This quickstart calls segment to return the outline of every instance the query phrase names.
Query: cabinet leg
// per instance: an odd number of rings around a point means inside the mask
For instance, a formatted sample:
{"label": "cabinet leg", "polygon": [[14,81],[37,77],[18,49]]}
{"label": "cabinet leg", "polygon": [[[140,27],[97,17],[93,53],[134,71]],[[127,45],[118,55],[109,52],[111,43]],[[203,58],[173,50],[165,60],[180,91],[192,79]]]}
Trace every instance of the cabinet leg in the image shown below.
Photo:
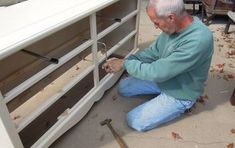
{"label": "cabinet leg", "polygon": [[226,24],[225,31],[224,29],[225,34],[228,34],[229,28],[232,22],[232,21],[229,17],[228,23]]}

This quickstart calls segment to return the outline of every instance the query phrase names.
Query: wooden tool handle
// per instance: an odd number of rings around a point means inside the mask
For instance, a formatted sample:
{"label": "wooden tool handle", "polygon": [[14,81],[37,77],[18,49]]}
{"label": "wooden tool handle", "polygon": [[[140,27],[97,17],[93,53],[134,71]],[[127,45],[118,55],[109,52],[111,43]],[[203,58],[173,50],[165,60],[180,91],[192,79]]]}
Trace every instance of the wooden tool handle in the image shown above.
{"label": "wooden tool handle", "polygon": [[230,99],[231,104],[235,106],[235,89],[234,87],[233,93]]}
{"label": "wooden tool handle", "polygon": [[120,148],[128,148],[128,147],[124,141],[116,132],[110,124],[107,124],[111,131],[114,137],[120,146]]}

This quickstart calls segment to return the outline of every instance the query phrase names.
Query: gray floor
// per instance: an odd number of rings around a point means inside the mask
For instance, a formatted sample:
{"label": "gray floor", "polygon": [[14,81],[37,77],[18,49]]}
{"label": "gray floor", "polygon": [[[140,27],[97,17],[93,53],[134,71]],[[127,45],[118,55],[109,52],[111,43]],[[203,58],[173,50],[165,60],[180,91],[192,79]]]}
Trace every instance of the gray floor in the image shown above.
{"label": "gray floor", "polygon": [[[128,127],[125,120],[125,116],[128,111],[145,101],[149,96],[132,98],[125,98],[120,96],[117,91],[117,85],[116,85],[108,91],[100,101],[95,104],[85,118],[56,141],[51,147],[58,148],[118,148],[119,146],[106,126],[100,126],[100,122],[106,118],[112,118],[112,124],[115,129],[123,138],[130,148],[212,148],[225,148],[231,143],[235,143],[235,135],[230,130],[235,128],[235,107],[230,105],[229,99],[235,86],[235,80],[230,76],[235,74],[235,55],[229,55],[230,52],[235,49],[235,34],[234,32],[226,36],[222,33],[225,25],[224,23],[213,23],[208,27],[213,31],[215,43],[215,52],[209,76],[203,96],[208,96],[204,103],[197,103],[190,113],[186,113],[180,118],[148,132],[143,133],[134,131]],[[151,23],[145,13],[146,1],[143,0],[140,24],[139,41],[139,47],[142,49],[148,45],[160,34],[160,30],[156,30]],[[173,132],[180,135],[181,139],[175,139],[172,135]],[[223,71],[218,67],[218,64],[224,64]],[[230,29],[235,31],[235,27],[233,25]]]}

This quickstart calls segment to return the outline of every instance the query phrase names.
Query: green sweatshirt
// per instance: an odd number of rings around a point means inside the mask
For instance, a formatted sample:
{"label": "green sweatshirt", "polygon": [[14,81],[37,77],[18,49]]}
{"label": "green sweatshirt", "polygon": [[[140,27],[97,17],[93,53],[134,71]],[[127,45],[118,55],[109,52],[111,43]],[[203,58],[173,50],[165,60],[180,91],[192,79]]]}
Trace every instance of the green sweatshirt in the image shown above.
{"label": "green sweatshirt", "polygon": [[177,33],[169,35],[163,32],[154,43],[147,48],[138,52],[134,55],[132,55],[125,59],[124,67],[131,76],[144,80],[156,81],[162,92],[173,97],[178,99],[191,100],[196,100],[203,92],[204,86],[204,82],[206,81],[213,53],[213,37],[211,32],[198,18],[194,17],[194,21],[188,26],[181,31]]}

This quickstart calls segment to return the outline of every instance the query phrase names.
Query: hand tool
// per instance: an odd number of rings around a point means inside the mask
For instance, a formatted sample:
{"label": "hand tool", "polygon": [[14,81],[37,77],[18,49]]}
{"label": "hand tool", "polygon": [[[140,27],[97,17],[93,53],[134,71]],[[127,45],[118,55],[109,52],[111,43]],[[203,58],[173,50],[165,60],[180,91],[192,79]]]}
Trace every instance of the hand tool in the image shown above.
{"label": "hand tool", "polygon": [[115,139],[117,141],[121,148],[128,148],[126,144],[123,139],[119,136],[113,128],[111,124],[112,119],[105,119],[105,120],[100,122],[101,127],[102,126],[107,125]]}
{"label": "hand tool", "polygon": [[234,87],[233,93],[230,99],[231,104],[234,106],[235,106],[235,89]]}

